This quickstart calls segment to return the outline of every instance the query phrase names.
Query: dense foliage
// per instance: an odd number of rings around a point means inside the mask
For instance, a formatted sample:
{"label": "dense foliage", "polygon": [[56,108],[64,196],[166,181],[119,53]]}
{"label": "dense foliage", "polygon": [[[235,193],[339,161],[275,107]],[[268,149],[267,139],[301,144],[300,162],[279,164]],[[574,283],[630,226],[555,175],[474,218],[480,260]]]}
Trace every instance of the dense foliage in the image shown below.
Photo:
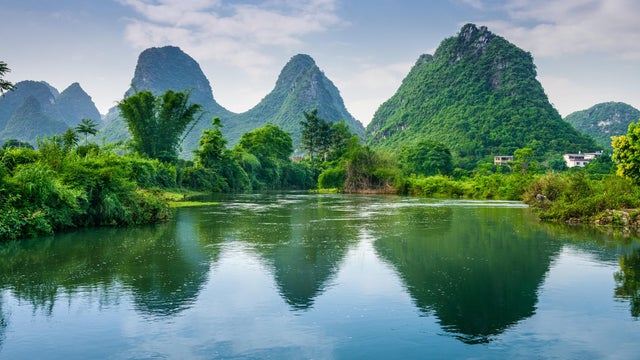
{"label": "dense foliage", "polygon": [[10,70],[7,65],[4,61],[0,61],[0,95],[4,94],[4,93],[13,89],[13,84],[10,82],[4,79],[4,77]]}
{"label": "dense foliage", "polygon": [[613,143],[612,143],[614,150],[613,159],[617,164],[617,174],[630,179],[636,184],[640,185],[640,121],[637,123],[633,123],[629,124],[627,134],[617,137],[613,137]]}
{"label": "dense foliage", "polygon": [[626,134],[629,124],[640,119],[640,110],[636,109],[628,104],[617,102],[599,103],[588,109],[572,113],[564,119],[582,133],[593,137],[602,149],[612,149],[611,136],[618,136]]}
{"label": "dense foliage", "polygon": [[96,144],[77,147],[60,135],[38,141],[38,150],[28,148],[12,147],[0,150],[0,239],[6,240],[51,233],[66,228],[103,225],[124,225],[149,223],[166,219],[169,215],[167,203],[153,187],[175,187],[176,171],[173,166],[154,160],[143,159],[135,156],[120,156],[108,148],[99,148]]}
{"label": "dense foliage", "polygon": [[516,149],[526,147],[533,149],[536,156],[542,159],[547,153],[587,151],[597,150],[592,139],[579,133],[564,121],[549,102],[540,83],[536,79],[536,72],[531,55],[482,27],[478,28],[472,24],[466,24],[458,35],[444,40],[433,55],[424,55],[420,57],[396,93],[378,109],[367,129],[368,143],[375,148],[397,151],[405,144],[425,139],[444,143],[451,151],[459,167],[469,169],[474,168],[479,160],[498,155],[512,155]]}
{"label": "dense foliage", "polygon": [[132,147],[139,154],[164,161],[176,161],[178,157],[178,152],[183,136],[189,125],[197,121],[201,110],[201,105],[189,102],[189,93],[179,92],[169,90],[156,98],[150,91],[141,91],[121,101],[118,106],[129,128],[132,138]]}
{"label": "dense foliage", "polygon": [[195,163],[182,169],[184,173],[180,182],[182,186],[194,189],[218,192],[257,190],[309,189],[315,186],[315,174],[312,168],[303,163],[293,163],[290,158],[293,151],[291,136],[277,126],[269,124],[243,134],[238,143],[233,149],[226,148],[227,141],[222,134],[222,124],[219,118],[214,118],[211,128],[203,131],[200,140],[200,146],[195,152]]}

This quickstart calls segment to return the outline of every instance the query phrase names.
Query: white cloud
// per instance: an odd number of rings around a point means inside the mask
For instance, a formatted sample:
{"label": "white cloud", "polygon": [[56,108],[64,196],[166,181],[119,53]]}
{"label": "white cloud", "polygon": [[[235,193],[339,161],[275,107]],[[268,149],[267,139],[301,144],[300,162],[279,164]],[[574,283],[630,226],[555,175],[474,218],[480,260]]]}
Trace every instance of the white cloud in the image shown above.
{"label": "white cloud", "polygon": [[376,65],[368,63],[353,66],[357,69],[348,75],[339,76],[334,79],[337,87],[339,88],[347,106],[349,112],[366,126],[372,119],[375,112],[382,103],[387,100],[396,92],[402,81],[406,76],[414,63],[396,63],[380,65]]}
{"label": "white cloud", "polygon": [[531,52],[536,56],[555,57],[570,54],[607,54],[613,57],[624,59],[640,59],[640,27],[636,16],[640,11],[640,2],[633,0],[543,0],[534,2],[522,0],[508,0],[491,10],[506,13],[506,19],[481,22],[495,32],[503,35],[516,44]]}
{"label": "white cloud", "polygon": [[314,33],[321,33],[342,22],[336,14],[334,0],[307,0],[303,1],[281,0],[267,0],[257,4],[239,4],[221,0],[120,0],[121,3],[134,9],[142,18],[130,20],[126,28],[126,39],[138,49],[170,44],[182,47],[185,51],[201,60],[218,60],[235,65],[249,71],[272,64],[272,59],[266,54],[274,47],[286,48],[300,45],[304,36]]}

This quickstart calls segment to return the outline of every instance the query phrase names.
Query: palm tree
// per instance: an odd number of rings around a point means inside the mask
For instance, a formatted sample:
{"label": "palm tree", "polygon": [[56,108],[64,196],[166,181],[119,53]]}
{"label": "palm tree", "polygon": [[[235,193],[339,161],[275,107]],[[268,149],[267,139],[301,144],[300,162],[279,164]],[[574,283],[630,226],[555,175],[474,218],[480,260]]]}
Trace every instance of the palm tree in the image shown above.
{"label": "palm tree", "polygon": [[85,145],[89,144],[88,143],[88,134],[94,135],[98,132],[97,128],[98,124],[94,121],[90,119],[82,119],[80,124],[75,127],[77,128],[75,128],[77,132],[85,135]]}
{"label": "palm tree", "polygon": [[4,92],[12,90],[14,86],[11,82],[4,80],[3,78],[6,73],[10,72],[10,69],[8,68],[6,63],[2,61],[0,61],[0,95],[4,94]]}

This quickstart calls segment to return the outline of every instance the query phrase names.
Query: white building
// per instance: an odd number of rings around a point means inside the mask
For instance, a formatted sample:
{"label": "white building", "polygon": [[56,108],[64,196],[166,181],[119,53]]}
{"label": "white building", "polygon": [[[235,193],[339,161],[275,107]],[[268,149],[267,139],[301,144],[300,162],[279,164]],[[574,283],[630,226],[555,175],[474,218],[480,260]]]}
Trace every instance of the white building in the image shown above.
{"label": "white building", "polygon": [[494,156],[494,165],[504,165],[510,162],[513,162],[514,158],[513,156]]}
{"label": "white building", "polygon": [[591,161],[601,155],[602,155],[602,151],[598,151],[593,153],[586,153],[582,154],[580,151],[578,154],[565,154],[563,155],[566,165],[570,168],[578,166],[579,167],[584,167]]}

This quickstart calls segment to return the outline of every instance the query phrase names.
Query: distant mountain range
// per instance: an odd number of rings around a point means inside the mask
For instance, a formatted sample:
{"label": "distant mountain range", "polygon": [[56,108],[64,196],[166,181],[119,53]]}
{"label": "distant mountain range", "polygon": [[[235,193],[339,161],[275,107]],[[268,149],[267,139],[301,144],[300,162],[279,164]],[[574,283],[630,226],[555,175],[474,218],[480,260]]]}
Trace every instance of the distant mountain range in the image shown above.
{"label": "distant mountain range", "polygon": [[532,56],[486,28],[467,23],[456,36],[444,39],[433,55],[421,55],[395,94],[379,107],[367,129],[367,142],[374,147],[394,151],[406,144],[424,139],[439,141],[448,146],[463,167],[474,167],[478,160],[487,160],[496,155],[512,155],[517,148],[531,147],[539,157],[549,152],[573,152],[594,150],[598,147],[591,138],[581,134],[565,122],[549,102],[544,90],[537,79]]}
{"label": "distant mountain range", "polygon": [[640,111],[628,104],[619,102],[608,102],[595,105],[588,109],[572,113],[565,117],[565,120],[572,125],[579,131],[594,138],[598,144],[604,149],[612,150],[611,141],[611,136],[618,136],[627,134],[629,123],[640,121]]}
{"label": "distant mountain range", "polygon": [[[296,146],[300,140],[302,112],[317,109],[321,118],[330,121],[345,120],[351,129],[373,147],[393,152],[410,143],[425,139],[442,142],[451,149],[460,166],[472,168],[478,162],[496,155],[511,155],[517,148],[530,147],[540,156],[555,152],[573,152],[598,150],[608,143],[608,136],[624,134],[629,122],[639,120],[639,111],[625,104],[615,103],[599,104],[590,109],[569,115],[564,121],[550,103],[537,78],[532,56],[484,27],[466,24],[456,36],[444,39],[433,55],[421,55],[394,95],[379,107],[367,129],[348,112],[337,88],[324,74],[309,55],[294,55],[283,68],[272,90],[253,108],[243,113],[234,113],[226,109],[215,100],[210,83],[196,61],[177,47],[169,46],[144,50],[139,57],[129,89],[125,92],[123,98],[142,90],[149,90],[158,95],[169,89],[190,92],[192,101],[200,103],[206,112],[187,136],[182,146],[182,157],[190,158],[197,146],[201,132],[210,126],[213,117],[220,117],[224,126],[223,133],[232,147],[242,134],[270,122],[291,133]],[[59,133],[79,123],[84,118],[97,120],[101,117],[90,98],[76,82],[60,93],[46,82],[24,81],[16,84],[16,89],[0,97],[0,143],[10,138],[34,143],[37,136]],[[116,106],[101,118],[104,125],[97,137],[112,142],[129,139],[129,132]]]}
{"label": "distant mountain range", "polygon": [[[167,46],[147,49],[140,54],[130,89],[125,93],[125,97],[141,90],[149,90],[158,95],[169,89],[177,91],[191,91],[191,101],[201,104],[206,113],[186,137],[182,147],[182,155],[188,158],[197,147],[201,132],[210,126],[213,117],[220,117],[224,126],[223,133],[230,145],[234,145],[243,133],[270,123],[278,126],[291,133],[296,145],[301,138],[299,122],[304,119],[303,112],[317,109],[320,116],[329,121],[345,120],[354,132],[360,135],[364,135],[364,127],[347,110],[337,88],[319,69],[312,58],[307,55],[295,55],[284,67],[276,83],[275,87],[258,105],[244,113],[233,113],[218,104],[214,98],[210,84],[195,60],[176,47]],[[125,140],[129,135],[124,120],[120,118],[118,109],[114,107],[109,112],[105,119],[107,123],[101,134],[105,136],[107,141]]]}
{"label": "distant mountain range", "polygon": [[0,144],[9,139],[15,139],[35,144],[36,138],[61,133],[70,127],[74,127],[86,118],[91,119],[99,123],[101,116],[89,95],[76,82],[60,93],[47,82],[23,81],[15,84],[15,89],[0,97]]}

